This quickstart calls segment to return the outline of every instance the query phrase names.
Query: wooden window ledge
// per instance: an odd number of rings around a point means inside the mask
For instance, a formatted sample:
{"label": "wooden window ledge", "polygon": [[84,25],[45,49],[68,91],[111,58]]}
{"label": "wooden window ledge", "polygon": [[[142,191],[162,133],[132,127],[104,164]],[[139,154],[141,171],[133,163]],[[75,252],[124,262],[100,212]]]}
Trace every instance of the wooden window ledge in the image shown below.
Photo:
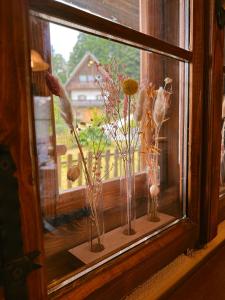
{"label": "wooden window ledge", "polygon": [[194,251],[192,256],[187,256],[183,254],[179,256],[168,265],[162,269],[154,275],[148,280],[132,292],[126,299],[127,300],[167,299],[176,288],[186,280],[212,256],[213,256],[218,249],[219,248],[225,245],[225,221],[224,221],[218,225],[218,235],[211,241],[202,249]]}

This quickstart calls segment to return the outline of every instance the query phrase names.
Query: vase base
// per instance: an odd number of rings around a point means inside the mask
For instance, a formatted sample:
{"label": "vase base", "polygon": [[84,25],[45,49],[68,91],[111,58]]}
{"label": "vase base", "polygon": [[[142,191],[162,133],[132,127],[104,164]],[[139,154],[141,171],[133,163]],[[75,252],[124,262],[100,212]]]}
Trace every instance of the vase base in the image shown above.
{"label": "vase base", "polygon": [[154,222],[159,222],[160,220],[161,219],[157,216],[150,216],[148,219],[149,221]]}
{"label": "vase base", "polygon": [[94,252],[95,253],[103,251],[105,248],[103,244],[100,244],[96,243],[98,244],[93,244],[91,247],[91,252]]}
{"label": "vase base", "polygon": [[135,230],[131,228],[132,229],[124,229],[123,234],[128,235],[132,235],[136,234],[136,231]]}

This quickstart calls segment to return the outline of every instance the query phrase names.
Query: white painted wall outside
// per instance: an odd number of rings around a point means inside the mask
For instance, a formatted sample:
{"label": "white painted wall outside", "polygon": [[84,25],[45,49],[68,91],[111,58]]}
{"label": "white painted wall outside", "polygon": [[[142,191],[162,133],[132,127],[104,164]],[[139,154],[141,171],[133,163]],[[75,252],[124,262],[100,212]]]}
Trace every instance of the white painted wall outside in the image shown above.
{"label": "white painted wall outside", "polygon": [[81,95],[82,95],[86,96],[86,100],[97,100],[97,96],[100,96],[100,91],[96,89],[97,90],[90,90],[92,91],[84,90],[72,91],[71,94],[72,101],[74,101],[78,100],[78,96]]}

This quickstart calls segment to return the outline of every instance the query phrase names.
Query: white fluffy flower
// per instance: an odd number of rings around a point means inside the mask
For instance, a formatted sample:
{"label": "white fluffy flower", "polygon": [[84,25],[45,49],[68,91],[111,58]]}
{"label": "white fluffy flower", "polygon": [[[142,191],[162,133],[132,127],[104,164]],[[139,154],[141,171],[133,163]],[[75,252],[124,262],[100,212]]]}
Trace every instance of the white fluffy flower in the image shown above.
{"label": "white fluffy flower", "polygon": [[160,191],[158,186],[154,184],[152,185],[151,185],[150,189],[149,189],[151,197],[155,197],[158,196],[158,195]]}
{"label": "white fluffy flower", "polygon": [[142,88],[139,94],[138,100],[136,108],[134,115],[135,120],[137,121],[141,121],[143,113],[144,106],[146,95],[146,89],[144,88]]}
{"label": "white fluffy flower", "polygon": [[166,113],[169,107],[169,103],[170,93],[167,91],[162,87],[160,87],[157,92],[157,96],[154,104],[153,115],[153,119],[157,127],[161,126],[165,118]]}
{"label": "white fluffy flower", "polygon": [[173,81],[171,78],[167,77],[164,79],[165,84],[168,85],[166,84],[171,84]]}

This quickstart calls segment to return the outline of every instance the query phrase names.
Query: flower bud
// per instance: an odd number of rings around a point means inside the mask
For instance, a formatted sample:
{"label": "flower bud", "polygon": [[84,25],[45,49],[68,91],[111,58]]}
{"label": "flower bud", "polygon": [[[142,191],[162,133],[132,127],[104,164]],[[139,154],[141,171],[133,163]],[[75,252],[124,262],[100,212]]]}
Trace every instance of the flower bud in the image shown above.
{"label": "flower bud", "polygon": [[154,184],[149,188],[151,189],[149,189],[151,197],[154,197],[158,196],[158,195],[160,191],[158,186]]}

